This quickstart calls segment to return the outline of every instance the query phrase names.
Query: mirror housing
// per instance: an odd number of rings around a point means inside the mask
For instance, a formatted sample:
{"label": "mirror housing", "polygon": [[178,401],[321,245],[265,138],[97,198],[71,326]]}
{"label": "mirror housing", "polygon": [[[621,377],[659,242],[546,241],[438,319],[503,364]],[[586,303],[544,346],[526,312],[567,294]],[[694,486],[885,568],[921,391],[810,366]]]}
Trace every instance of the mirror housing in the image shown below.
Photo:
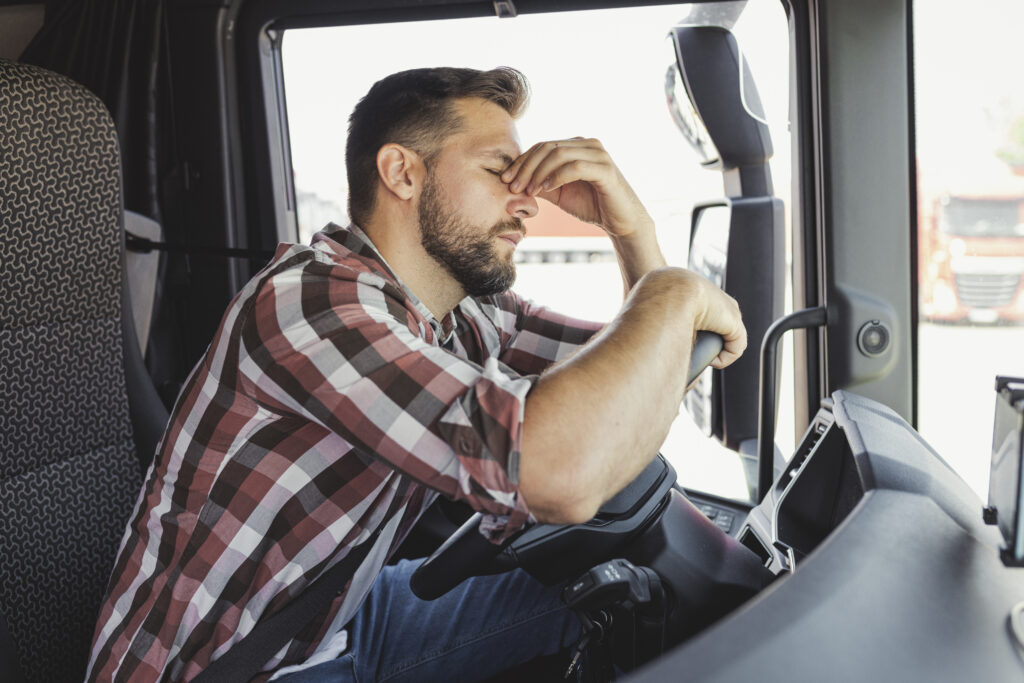
{"label": "mirror housing", "polygon": [[[733,33],[721,26],[678,26],[671,29],[669,36],[675,52],[675,71],[672,75],[672,96],[668,97],[670,112],[687,139],[697,150],[705,167],[722,169],[728,196],[772,195],[771,177],[767,164],[773,153],[769,130],[754,80]],[[688,103],[680,103],[684,92]],[[709,147],[714,149],[713,155],[708,153]],[[676,88],[676,78],[682,87]]]}
{"label": "mirror housing", "polygon": [[764,196],[724,199],[700,204],[694,207],[691,228],[689,268],[707,278],[737,300],[748,332],[748,349],[735,363],[724,370],[708,370],[687,396],[684,404],[699,426],[731,449],[755,455],[758,432],[760,341],[773,322],[784,313],[784,203],[776,197]]}
{"label": "mirror housing", "polygon": [[688,394],[684,405],[704,431],[744,456],[750,491],[756,490],[760,362],[758,350],[766,330],[784,313],[785,259],[784,203],[774,195],[769,165],[773,150],[756,85],[733,33],[723,26],[674,26],[669,35],[676,60],[666,79],[666,94],[673,119],[698,154],[702,166],[722,172],[725,197],[697,204],[692,211],[689,266],[738,300],[748,334],[748,349],[740,359],[723,371],[709,371]]}

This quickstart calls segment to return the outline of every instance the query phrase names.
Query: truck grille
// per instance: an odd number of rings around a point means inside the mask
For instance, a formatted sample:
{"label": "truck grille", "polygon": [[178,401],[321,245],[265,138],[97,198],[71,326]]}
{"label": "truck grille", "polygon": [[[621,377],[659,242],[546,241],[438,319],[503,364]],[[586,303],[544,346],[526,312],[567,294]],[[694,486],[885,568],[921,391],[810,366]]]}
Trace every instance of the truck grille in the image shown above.
{"label": "truck grille", "polygon": [[956,274],[956,281],[957,290],[960,301],[966,306],[975,307],[995,308],[1005,306],[1012,302],[1020,283],[1021,274]]}

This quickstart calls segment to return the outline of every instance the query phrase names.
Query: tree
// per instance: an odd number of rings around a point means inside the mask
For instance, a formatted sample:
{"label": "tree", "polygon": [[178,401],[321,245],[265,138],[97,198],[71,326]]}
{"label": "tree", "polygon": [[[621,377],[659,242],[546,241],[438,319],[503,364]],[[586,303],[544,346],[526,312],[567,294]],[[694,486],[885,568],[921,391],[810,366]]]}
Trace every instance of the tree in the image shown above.
{"label": "tree", "polygon": [[998,157],[1019,172],[1024,171],[1024,116],[1015,119],[1010,125],[1006,142],[997,152]]}

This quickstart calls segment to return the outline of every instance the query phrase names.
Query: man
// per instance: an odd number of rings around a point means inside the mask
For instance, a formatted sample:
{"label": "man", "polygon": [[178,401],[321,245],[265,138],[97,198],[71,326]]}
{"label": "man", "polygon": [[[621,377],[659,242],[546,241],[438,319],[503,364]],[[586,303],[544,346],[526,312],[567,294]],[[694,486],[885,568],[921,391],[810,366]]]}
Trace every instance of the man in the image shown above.
{"label": "man", "polygon": [[[513,122],[527,99],[525,79],[511,68],[486,71],[444,68],[398,73],[375,84],[351,115],[347,156],[352,227],[329,226],[306,245],[281,245],[274,259],[233,300],[207,353],[193,372],[177,404],[122,547],[94,638],[90,679],[191,679],[360,544],[373,542],[344,592],[279,653],[269,653],[265,670],[287,680],[441,680],[483,678],[566,644],[578,629],[552,589],[541,586],[521,572],[473,579],[435,603],[416,601],[407,585],[414,563],[384,564],[428,505],[441,493],[486,513],[480,532],[499,543],[531,521],[582,523],[647,465],[664,439],[684,394],[690,342],[699,328],[719,332],[726,345],[714,364],[722,368],[743,352],[745,334],[735,302],[695,274],[665,266],[650,217],[598,141],[579,139],[540,143],[521,154]],[[614,242],[628,296],[618,316],[602,329],[548,312],[507,292],[515,277],[513,254],[540,197],[604,229]]]}

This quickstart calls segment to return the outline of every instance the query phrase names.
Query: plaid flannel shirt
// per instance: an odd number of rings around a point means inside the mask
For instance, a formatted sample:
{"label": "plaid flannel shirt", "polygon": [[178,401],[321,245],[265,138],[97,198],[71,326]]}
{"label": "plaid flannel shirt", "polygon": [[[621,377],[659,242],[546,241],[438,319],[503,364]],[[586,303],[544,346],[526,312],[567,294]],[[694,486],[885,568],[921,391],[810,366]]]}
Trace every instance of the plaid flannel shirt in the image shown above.
{"label": "plaid flannel shirt", "polygon": [[440,322],[392,273],[361,230],[329,225],[307,245],[281,245],[272,261],[233,300],[212,343],[181,392],[123,540],[96,629],[89,673],[90,680],[188,680],[251,631],[260,619],[274,613],[379,528],[382,532],[341,596],[267,663],[266,671],[307,660],[354,615],[384,563],[439,492],[485,513],[486,531],[497,543],[529,521],[529,510],[516,488],[524,401],[538,373],[585,342],[600,327],[555,314],[509,293],[465,300]]}

